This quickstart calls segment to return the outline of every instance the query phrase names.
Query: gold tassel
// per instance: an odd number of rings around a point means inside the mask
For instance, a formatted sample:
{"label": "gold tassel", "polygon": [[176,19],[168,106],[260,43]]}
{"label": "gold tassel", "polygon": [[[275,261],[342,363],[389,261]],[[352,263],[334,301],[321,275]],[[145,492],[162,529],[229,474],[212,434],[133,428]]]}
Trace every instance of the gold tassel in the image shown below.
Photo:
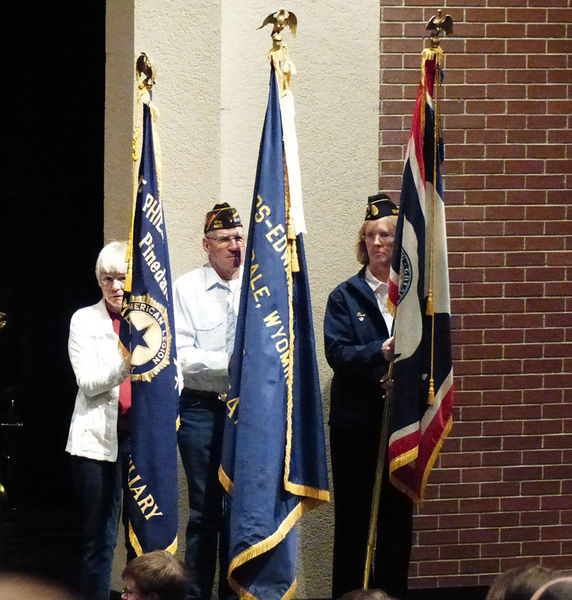
{"label": "gold tassel", "polygon": [[429,386],[428,395],[428,405],[433,405],[434,403],[434,381],[433,377],[431,377]]}
{"label": "gold tassel", "polygon": [[300,270],[299,262],[297,252],[296,236],[294,224],[294,221],[291,216],[290,192],[289,185],[288,168],[285,155],[283,149],[284,167],[285,204],[287,224],[287,235],[291,272],[299,272]]}
{"label": "gold tassel", "polygon": [[291,268],[292,272],[299,272],[300,270],[299,262],[297,253],[297,249],[296,238],[293,220],[289,218],[287,227],[288,231],[287,233],[290,250]]}
{"label": "gold tassel", "polygon": [[426,315],[431,316],[435,315],[434,314],[433,295],[433,291],[429,290],[427,298]]}

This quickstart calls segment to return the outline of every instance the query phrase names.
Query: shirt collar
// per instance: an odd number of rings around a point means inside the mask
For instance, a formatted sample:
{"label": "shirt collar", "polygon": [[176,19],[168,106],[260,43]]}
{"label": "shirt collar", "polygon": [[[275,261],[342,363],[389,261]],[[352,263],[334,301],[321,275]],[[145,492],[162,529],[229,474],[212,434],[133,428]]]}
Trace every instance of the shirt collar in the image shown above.
{"label": "shirt collar", "polygon": [[[205,279],[206,289],[209,290],[216,286],[221,287],[225,289],[229,289],[229,287],[232,287],[232,283],[227,280],[223,280],[209,263],[205,263]],[[236,281],[241,281],[244,268],[242,264],[239,268],[239,276]],[[231,280],[233,282],[236,280]]]}
{"label": "shirt collar", "polygon": [[372,274],[368,264],[366,268],[364,277],[366,281],[374,291],[377,291],[381,286],[382,290],[388,287],[386,282],[383,282],[379,280]]}

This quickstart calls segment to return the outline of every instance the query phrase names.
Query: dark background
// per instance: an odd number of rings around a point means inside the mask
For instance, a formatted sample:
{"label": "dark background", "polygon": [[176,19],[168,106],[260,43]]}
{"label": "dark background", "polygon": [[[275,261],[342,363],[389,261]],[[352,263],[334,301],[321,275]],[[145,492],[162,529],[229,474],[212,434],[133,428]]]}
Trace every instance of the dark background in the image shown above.
{"label": "dark background", "polygon": [[0,502],[0,569],[23,569],[67,580],[74,551],[76,536],[68,458],[64,451],[76,389],[67,354],[67,340],[70,317],[77,308],[96,302],[101,296],[94,277],[94,263],[103,242],[103,165],[105,46],[105,2],[25,2],[10,7],[3,20],[3,143],[0,254],[0,311],[7,314],[7,324],[0,332],[0,423],[12,425],[0,425],[0,482],[6,487],[9,502]]}

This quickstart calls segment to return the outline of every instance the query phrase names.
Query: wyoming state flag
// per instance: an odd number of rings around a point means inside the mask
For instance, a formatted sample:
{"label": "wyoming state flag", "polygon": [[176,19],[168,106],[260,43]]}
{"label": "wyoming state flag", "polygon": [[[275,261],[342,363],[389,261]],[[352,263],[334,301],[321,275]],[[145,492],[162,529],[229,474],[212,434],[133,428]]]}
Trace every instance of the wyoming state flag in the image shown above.
{"label": "wyoming state flag", "polygon": [[440,72],[438,61],[440,55],[425,49],[423,57],[422,78],[419,87],[405,163],[396,236],[389,283],[389,300],[395,316],[395,357],[392,369],[394,402],[389,445],[389,455],[391,479],[395,486],[417,501],[422,499],[429,474],[444,440],[452,425],[453,389],[450,331],[450,306],[444,202],[440,165],[442,158],[442,140],[435,133],[438,126],[435,116],[435,91],[438,87]]}
{"label": "wyoming state flag", "polygon": [[230,389],[219,478],[229,493],[229,583],[241,598],[275,600],[293,597],[296,578],[296,547],[295,524],[305,512],[329,499],[324,431],[307,272],[302,236],[288,231],[290,190],[286,174],[293,180],[296,158],[285,161],[286,131],[292,132],[291,111],[281,110],[281,102],[291,100],[290,91],[279,93],[277,77],[271,68],[270,93],[260,148],[250,223],[238,321],[230,373]]}
{"label": "wyoming state flag", "polygon": [[128,481],[129,491],[128,497],[130,541],[138,555],[159,549],[175,552],[177,544],[177,450],[176,427],[178,415],[178,384],[168,244],[158,180],[153,131],[153,107],[148,93],[143,105],[143,125],[137,195],[135,201],[129,247],[129,266],[122,311],[123,319],[119,337],[129,355],[131,370],[132,403],[131,410],[131,456]]}

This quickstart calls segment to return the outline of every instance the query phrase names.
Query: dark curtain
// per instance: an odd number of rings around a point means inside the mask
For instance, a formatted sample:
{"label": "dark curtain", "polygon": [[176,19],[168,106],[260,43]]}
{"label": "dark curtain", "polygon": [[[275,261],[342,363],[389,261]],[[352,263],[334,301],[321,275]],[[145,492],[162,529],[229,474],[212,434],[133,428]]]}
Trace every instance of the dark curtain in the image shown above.
{"label": "dark curtain", "polygon": [[62,506],[70,501],[70,477],[64,448],[76,390],[67,354],[68,323],[74,310],[100,298],[92,269],[103,240],[103,164],[105,48],[105,1],[85,2],[12,2],[3,21],[3,133],[0,138],[3,145],[0,256],[0,311],[7,314],[7,324],[0,332],[0,423],[23,422],[22,428],[0,426],[0,480],[9,481],[11,494],[18,507]]}

